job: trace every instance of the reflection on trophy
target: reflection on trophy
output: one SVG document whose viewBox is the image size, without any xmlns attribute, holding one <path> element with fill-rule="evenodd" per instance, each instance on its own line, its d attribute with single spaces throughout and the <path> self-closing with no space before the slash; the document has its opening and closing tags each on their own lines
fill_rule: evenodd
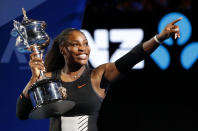
<svg viewBox="0 0 198 131">
<path fill-rule="evenodd" d="M 40 119 L 61 115 L 72 109 L 75 105 L 76 104 L 72 101 L 67 100 L 60 90 L 64 89 L 63 88 L 60 80 L 53 78 L 48 78 L 44 76 L 44 73 L 41 69 L 40 73 L 41 79 L 37 80 L 37 82 L 33 84 L 28 92 L 33 106 L 34 107 L 32 111 L 30 112 L 29 117 L 33 119 Z M 38 54 L 37 57 L 40 57 L 41 54 L 48 45 L 49 43 L 49 37 L 45 31 L 46 25 L 47 24 L 43 21 L 38 21 L 30 19 L 26 16 L 26 12 L 22 7 L 23 15 L 24 15 L 23 19 L 21 23 L 17 21 L 14 20 L 14 24 L 13 22 L 14 27 L 11 33 L 12 36 L 17 37 L 16 40 L 16 47 L 18 51 L 23 53 L 30 52 L 35 52 Z"/>
</svg>

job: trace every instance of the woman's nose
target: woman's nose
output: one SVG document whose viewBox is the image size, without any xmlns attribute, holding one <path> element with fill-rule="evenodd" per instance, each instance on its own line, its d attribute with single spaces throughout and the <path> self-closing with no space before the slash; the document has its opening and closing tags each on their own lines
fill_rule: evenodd
<svg viewBox="0 0 198 131">
<path fill-rule="evenodd" d="M 87 48 L 83 45 L 82 45 L 81 46 L 80 45 L 78 49 L 80 50 L 78 51 L 83 51 Z"/>
</svg>

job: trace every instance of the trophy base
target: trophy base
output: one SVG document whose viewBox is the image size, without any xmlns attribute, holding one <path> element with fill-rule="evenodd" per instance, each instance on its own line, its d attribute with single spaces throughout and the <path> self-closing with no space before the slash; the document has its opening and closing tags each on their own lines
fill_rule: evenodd
<svg viewBox="0 0 198 131">
<path fill-rule="evenodd" d="M 75 102 L 67 100 L 60 100 L 46 104 L 41 105 L 36 107 L 30 112 L 29 117 L 29 118 L 37 120 L 39 119 L 50 118 L 48 117 L 58 116 L 62 115 L 70 110 L 75 106 Z"/>
</svg>

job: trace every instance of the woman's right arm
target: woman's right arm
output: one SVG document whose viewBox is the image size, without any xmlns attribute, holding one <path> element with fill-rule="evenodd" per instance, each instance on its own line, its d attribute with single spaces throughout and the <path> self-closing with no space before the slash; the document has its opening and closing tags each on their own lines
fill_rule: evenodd
<svg viewBox="0 0 198 131">
<path fill-rule="evenodd" d="M 40 75 L 40 70 L 44 70 L 44 66 L 42 58 L 40 58 L 36 57 L 37 54 L 36 53 L 32 53 L 30 56 L 29 66 L 30 66 L 32 72 L 32 76 L 30 80 L 27 84 L 26 87 L 25 87 L 20 95 L 17 100 L 16 109 L 16 115 L 19 119 L 23 120 L 28 119 L 28 116 L 30 112 L 33 108 L 28 92 L 32 85 L 33 84 L 39 79 Z"/>
<path fill-rule="evenodd" d="M 149 40 L 145 42 L 141 43 L 137 45 L 130 51 L 126 54 L 117 60 L 113 63 L 108 63 L 102 66 L 103 68 L 104 77 L 108 80 L 110 81 L 115 80 L 115 78 L 121 74 L 119 73 L 125 73 L 130 71 L 133 66 L 150 55 L 160 44 L 160 40 L 161 42 L 167 39 L 173 35 L 175 35 L 175 38 L 180 37 L 179 26 L 175 25 L 175 23 L 176 23 L 182 19 L 183 18 L 179 18 L 166 25 L 166 26 L 162 31 L 162 32 Z"/>
</svg>

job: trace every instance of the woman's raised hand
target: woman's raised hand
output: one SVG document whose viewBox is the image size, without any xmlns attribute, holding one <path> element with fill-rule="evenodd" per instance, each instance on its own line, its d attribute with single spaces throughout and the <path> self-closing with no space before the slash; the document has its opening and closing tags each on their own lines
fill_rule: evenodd
<svg viewBox="0 0 198 131">
<path fill-rule="evenodd" d="M 39 79 L 40 75 L 40 70 L 45 71 L 44 63 L 42 59 L 42 53 L 39 58 L 38 56 L 38 53 L 34 52 L 31 54 L 30 53 L 30 58 L 29 65 L 31 69 L 32 73 L 32 77 L 35 79 Z"/>
<path fill-rule="evenodd" d="M 158 36 L 158 38 L 161 42 L 162 41 L 172 36 L 173 34 L 175 39 L 177 38 L 180 38 L 180 33 L 179 26 L 175 25 L 176 23 L 182 19 L 182 17 L 181 17 L 177 19 L 166 25 L 166 26 Z"/>
</svg>

